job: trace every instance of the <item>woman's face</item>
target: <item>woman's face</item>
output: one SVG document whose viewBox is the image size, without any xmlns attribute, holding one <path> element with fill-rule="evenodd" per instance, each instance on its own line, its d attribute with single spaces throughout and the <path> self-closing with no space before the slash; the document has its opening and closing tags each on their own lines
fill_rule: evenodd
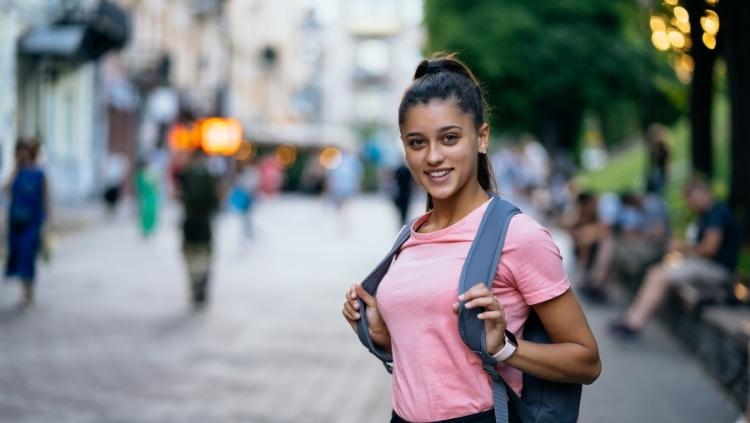
<svg viewBox="0 0 750 423">
<path fill-rule="evenodd" d="M 25 147 L 17 149 L 16 154 L 16 160 L 19 165 L 25 165 L 30 163 L 31 161 L 31 152 Z"/>
<path fill-rule="evenodd" d="M 478 153 L 486 151 L 489 137 L 489 128 L 486 123 L 477 131 L 474 126 L 472 116 L 462 112 L 452 100 L 435 100 L 428 103 L 414 106 L 405 113 L 404 121 L 401 127 L 401 136 L 405 149 L 406 162 L 415 180 L 436 200 L 449 199 L 473 184 L 477 184 Z"/>
</svg>

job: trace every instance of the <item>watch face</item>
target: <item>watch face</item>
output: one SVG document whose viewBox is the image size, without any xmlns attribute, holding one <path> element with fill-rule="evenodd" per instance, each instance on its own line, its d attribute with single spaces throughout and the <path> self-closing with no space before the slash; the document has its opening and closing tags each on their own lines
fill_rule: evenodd
<svg viewBox="0 0 750 423">
<path fill-rule="evenodd" d="M 517 339 L 516 338 L 510 331 L 506 330 L 505 333 L 506 338 L 513 346 L 517 347 L 518 345 Z"/>
</svg>

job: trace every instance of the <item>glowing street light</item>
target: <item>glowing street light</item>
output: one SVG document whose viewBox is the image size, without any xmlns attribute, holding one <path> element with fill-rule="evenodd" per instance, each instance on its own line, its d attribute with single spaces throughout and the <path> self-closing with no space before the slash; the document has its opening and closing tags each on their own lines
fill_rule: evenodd
<svg viewBox="0 0 750 423">
<path fill-rule="evenodd" d="M 323 150 L 320 154 L 319 159 L 320 163 L 324 168 L 329 169 L 334 169 L 340 165 L 342 161 L 342 155 L 338 148 L 330 147 Z"/>
<path fill-rule="evenodd" d="M 714 36 L 718 33 L 719 27 L 719 18 L 717 13 L 711 10 L 706 10 L 706 15 L 701 18 L 701 25 L 704 31 L 710 35 Z"/>
<path fill-rule="evenodd" d="M 673 11 L 674 15 L 677 20 L 677 21 L 685 23 L 689 22 L 689 15 L 686 9 L 682 7 L 678 6 L 676 7 L 675 7 Z"/>
<path fill-rule="evenodd" d="M 296 160 L 297 154 L 296 148 L 290 144 L 284 144 L 276 148 L 274 157 L 278 165 L 282 168 L 286 169 L 292 166 Z"/>
<path fill-rule="evenodd" d="M 668 39 L 672 46 L 676 48 L 683 48 L 685 44 L 685 39 L 683 35 L 679 32 L 674 30 L 670 30 L 668 34 Z"/>
<path fill-rule="evenodd" d="M 651 16 L 650 21 L 650 26 L 653 32 L 666 32 L 666 27 L 665 23 L 663 19 L 657 16 Z"/>
<path fill-rule="evenodd" d="M 250 141 L 246 140 L 242 140 L 240 146 L 233 156 L 236 160 L 241 161 L 250 160 L 256 155 L 257 151 L 256 147 Z"/>
<path fill-rule="evenodd" d="M 708 33 L 704 33 L 702 37 L 702 40 L 705 46 L 709 49 L 713 50 L 716 46 L 716 38 L 712 35 Z"/>
<path fill-rule="evenodd" d="M 203 148 L 207 154 L 232 155 L 240 148 L 242 141 L 242 125 L 235 119 L 230 118 L 228 119 L 215 117 L 211 117 L 204 120 L 199 123 L 200 141 Z"/>
<path fill-rule="evenodd" d="M 657 31 L 652 34 L 652 42 L 655 47 L 660 50 L 664 51 L 668 50 L 670 46 L 670 42 L 665 31 Z"/>
</svg>

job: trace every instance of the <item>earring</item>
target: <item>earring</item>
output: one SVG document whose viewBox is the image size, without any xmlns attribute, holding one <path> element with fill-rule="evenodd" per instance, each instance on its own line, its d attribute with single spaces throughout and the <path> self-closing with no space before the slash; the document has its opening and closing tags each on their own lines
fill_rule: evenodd
<svg viewBox="0 0 750 423">
<path fill-rule="evenodd" d="M 484 150 L 480 153 L 482 154 L 486 154 L 486 152 L 488 151 Z"/>
</svg>

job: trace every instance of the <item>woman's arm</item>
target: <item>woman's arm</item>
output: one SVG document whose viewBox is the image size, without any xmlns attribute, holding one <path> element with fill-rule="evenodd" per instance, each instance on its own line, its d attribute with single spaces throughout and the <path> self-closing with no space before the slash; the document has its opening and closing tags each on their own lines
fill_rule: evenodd
<svg viewBox="0 0 750 423">
<path fill-rule="evenodd" d="M 568 289 L 565 293 L 557 297 L 533 306 L 550 337 L 551 344 L 538 344 L 518 339 L 519 344 L 515 352 L 504 362 L 519 370 L 542 379 L 557 382 L 591 384 L 597 379 L 601 371 L 601 365 L 597 345 L 581 307 L 572 291 Z M 495 355 L 505 346 L 504 335 L 507 324 L 503 307 L 492 293 L 485 285 L 480 283 L 470 289 L 458 298 L 465 303 L 466 308 L 484 307 L 484 311 L 477 316 L 485 322 L 486 340 L 488 353 Z M 459 302 L 453 305 L 454 313 L 458 313 Z"/>
<path fill-rule="evenodd" d="M 54 225 L 53 220 L 51 195 L 48 182 L 47 175 L 44 175 L 42 186 L 43 190 L 43 208 L 46 221 L 46 225 L 49 230 L 54 230 Z"/>
<path fill-rule="evenodd" d="M 3 191 L 9 194 L 11 193 L 12 187 L 18 173 L 19 169 L 18 165 L 16 165 L 13 170 L 11 174 L 2 187 Z"/>
<path fill-rule="evenodd" d="M 550 381 L 589 384 L 593 383 L 600 375 L 601 365 L 597 344 L 583 311 L 573 292 L 569 289 L 563 295 L 533 306 L 550 338 L 552 344 L 538 344 L 518 339 L 519 344 L 514 354 L 505 361 L 509 365 L 531 375 Z"/>
</svg>

